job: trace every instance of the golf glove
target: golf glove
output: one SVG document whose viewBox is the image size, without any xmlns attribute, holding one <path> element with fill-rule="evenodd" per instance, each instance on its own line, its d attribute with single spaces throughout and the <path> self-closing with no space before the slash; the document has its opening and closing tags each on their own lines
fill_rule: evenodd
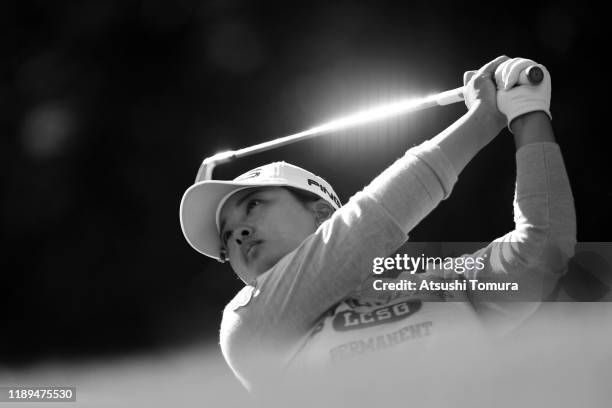
<svg viewBox="0 0 612 408">
<path fill-rule="evenodd" d="M 495 80 L 498 88 L 497 95 L 497 102 L 498 108 L 506 117 L 509 130 L 512 132 L 511 125 L 512 121 L 519 116 L 530 112 L 539 111 L 543 111 L 552 119 L 550 112 L 551 86 L 551 78 L 549 73 L 543 65 L 538 64 L 531 60 L 522 58 L 513 58 L 499 65 L 495 73 Z M 541 68 L 544 74 L 543 81 L 536 85 L 528 84 L 522 84 L 525 75 L 521 73 L 534 64 Z"/>
</svg>

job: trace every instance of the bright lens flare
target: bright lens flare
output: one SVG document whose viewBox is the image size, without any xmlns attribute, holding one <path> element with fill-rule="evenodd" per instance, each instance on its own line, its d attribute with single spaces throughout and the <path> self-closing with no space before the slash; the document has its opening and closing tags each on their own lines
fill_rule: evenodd
<svg viewBox="0 0 612 408">
<path fill-rule="evenodd" d="M 414 98 L 403 100 L 383 106 L 356 113 L 349 116 L 334 120 L 319 126 L 310 129 L 303 132 L 304 134 L 330 132 L 391 117 L 407 112 L 420 105 L 425 98 Z"/>
<path fill-rule="evenodd" d="M 196 177 L 196 181 L 208 180 L 212 178 L 212 172 L 216 164 L 227 162 L 233 159 L 265 151 L 324 134 L 388 118 L 410 112 L 463 101 L 463 88 L 457 88 L 452 90 L 435 94 L 421 98 L 402 99 L 396 102 L 346 116 L 309 129 L 304 131 L 256 145 L 234 151 L 221 152 L 204 160 Z"/>
</svg>

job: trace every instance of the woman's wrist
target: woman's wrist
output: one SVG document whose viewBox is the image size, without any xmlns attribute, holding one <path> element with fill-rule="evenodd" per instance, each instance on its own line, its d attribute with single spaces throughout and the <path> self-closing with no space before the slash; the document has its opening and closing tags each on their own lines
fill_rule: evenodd
<svg viewBox="0 0 612 408">
<path fill-rule="evenodd" d="M 496 112 L 487 107 L 477 100 L 464 115 L 443 131 L 432 139 L 432 142 L 438 145 L 452 164 L 458 175 L 476 153 L 493 140 L 500 130 L 505 124 L 500 125 L 499 120 L 495 115 Z"/>
<path fill-rule="evenodd" d="M 482 138 L 481 148 L 483 147 L 496 137 L 506 125 L 506 120 L 504 115 L 499 112 L 497 108 L 484 103 L 475 103 L 468 113 L 477 124 L 480 129 Z"/>
<path fill-rule="evenodd" d="M 510 125 L 513 132 L 517 150 L 524 145 L 532 143 L 545 142 L 555 142 L 554 135 L 551 122 L 547 114 L 543 111 L 535 111 L 520 116 L 513 120 Z"/>
</svg>

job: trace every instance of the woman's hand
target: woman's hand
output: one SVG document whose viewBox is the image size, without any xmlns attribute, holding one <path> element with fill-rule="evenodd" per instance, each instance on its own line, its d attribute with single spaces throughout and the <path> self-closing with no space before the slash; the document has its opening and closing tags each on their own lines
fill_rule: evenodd
<svg viewBox="0 0 612 408">
<path fill-rule="evenodd" d="M 497 92 L 496 85 L 493 79 L 498 66 L 510 59 L 508 56 L 500 56 L 486 64 L 476 71 L 468 71 L 464 73 L 464 100 L 469 110 L 476 110 L 482 112 L 487 118 L 487 122 L 492 129 L 491 130 L 496 135 L 505 127 L 507 120 L 504 114 L 498 109 L 497 100 Z"/>
<path fill-rule="evenodd" d="M 509 130 L 514 133 L 519 120 L 525 115 L 536 112 L 543 112 L 550 120 L 551 80 L 549 72 L 544 66 L 529 59 L 519 58 L 513 58 L 506 61 L 499 65 L 495 73 L 495 78 L 498 90 L 497 95 L 497 105 L 499 109 L 506 117 Z M 522 73 L 531 66 L 538 66 L 542 71 L 544 75 L 543 80 L 537 84 L 521 83 L 519 79 Z"/>
</svg>

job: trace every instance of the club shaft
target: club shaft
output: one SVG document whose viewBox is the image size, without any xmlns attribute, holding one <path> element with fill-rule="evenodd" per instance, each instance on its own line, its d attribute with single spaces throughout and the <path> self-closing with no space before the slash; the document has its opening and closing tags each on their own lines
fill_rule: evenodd
<svg viewBox="0 0 612 408">
<path fill-rule="evenodd" d="M 196 181 L 208 180 L 212 178 L 212 171 L 217 164 L 225 163 L 235 159 L 281 147 L 300 141 L 306 140 L 342 129 L 348 129 L 360 125 L 416 111 L 463 101 L 463 87 L 418 99 L 403 100 L 385 106 L 354 114 L 290 135 L 233 151 L 226 151 L 210 157 L 204 160 L 196 177 Z"/>
<path fill-rule="evenodd" d="M 336 120 L 290 135 L 266 142 L 241 149 L 234 152 L 234 158 L 238 158 L 252 154 L 284 146 L 298 141 L 302 141 L 338 130 L 342 129 L 346 129 L 378 120 L 380 120 L 407 113 L 434 107 L 463 101 L 462 92 L 463 88 L 458 88 L 453 90 L 444 92 L 417 100 L 412 100 L 400 101 L 384 107 L 367 111 L 361 112 Z"/>
</svg>

